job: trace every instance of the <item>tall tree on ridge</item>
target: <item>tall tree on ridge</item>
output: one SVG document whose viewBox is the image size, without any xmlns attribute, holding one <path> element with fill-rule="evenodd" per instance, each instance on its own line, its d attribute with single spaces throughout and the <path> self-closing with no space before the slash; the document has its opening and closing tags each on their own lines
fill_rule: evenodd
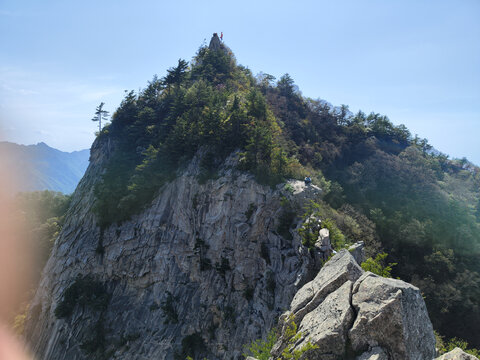
<svg viewBox="0 0 480 360">
<path fill-rule="evenodd" d="M 98 121 L 99 123 L 99 134 L 101 131 L 101 123 L 102 119 L 107 120 L 109 115 L 109 112 L 105 110 L 103 110 L 104 102 L 101 102 L 99 106 L 97 106 L 94 116 L 91 120 L 94 121 Z"/>
</svg>

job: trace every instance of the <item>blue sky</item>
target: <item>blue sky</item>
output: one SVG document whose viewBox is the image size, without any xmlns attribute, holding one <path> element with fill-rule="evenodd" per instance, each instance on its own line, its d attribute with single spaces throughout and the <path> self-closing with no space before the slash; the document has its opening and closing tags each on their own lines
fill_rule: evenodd
<svg viewBox="0 0 480 360">
<path fill-rule="evenodd" d="M 225 43 L 233 50 L 239 63 L 249 67 L 255 74 L 262 71 L 278 77 L 289 72 L 305 96 L 324 99 L 335 105 L 348 104 L 352 111 L 376 112 L 387 115 L 395 124 L 405 124 L 413 133 L 426 138 L 439 150 L 453 157 L 465 157 L 480 165 L 480 0 L 440 1 L 374 1 L 240 1 L 125 1 L 119 0 L 43 1 L 0 0 L 0 118 L 3 130 L 0 139 L 26 144 L 43 141 L 52 146 L 67 151 L 89 148 L 97 125 L 90 121 L 96 106 L 103 101 L 106 109 L 114 112 L 126 90 L 143 88 L 155 73 L 160 76 L 180 58 L 190 60 L 204 40 L 208 42 L 212 33 L 223 31 Z"/>
</svg>

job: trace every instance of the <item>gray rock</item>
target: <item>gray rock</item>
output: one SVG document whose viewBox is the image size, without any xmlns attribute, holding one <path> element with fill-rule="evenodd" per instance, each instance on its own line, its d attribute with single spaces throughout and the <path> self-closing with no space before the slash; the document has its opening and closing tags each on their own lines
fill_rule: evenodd
<svg viewBox="0 0 480 360">
<path fill-rule="evenodd" d="M 341 286 L 348 280 L 355 281 L 361 276 L 363 272 L 356 262 L 351 254 L 347 250 L 343 249 L 329 260 L 322 268 L 314 280 L 304 285 L 295 295 L 291 303 L 290 309 L 294 316 L 296 324 L 300 323 L 305 315 L 316 308 L 329 294 L 333 292 Z"/>
<path fill-rule="evenodd" d="M 478 359 L 474 356 L 466 353 L 461 349 L 457 347 L 451 351 L 435 359 L 438 360 L 475 360 Z"/>
<path fill-rule="evenodd" d="M 295 350 L 299 350 L 309 342 L 313 345 L 317 345 L 318 349 L 313 350 L 309 355 L 317 359 L 327 356 L 343 357 L 345 350 L 345 345 L 347 341 L 348 331 L 353 323 L 354 317 L 353 309 L 350 305 L 350 299 L 353 282 L 347 280 L 340 288 L 329 294 L 319 306 L 304 316 L 298 329 L 302 336 L 301 340 L 295 345 Z"/>
<path fill-rule="evenodd" d="M 435 340 L 432 326 L 427 313 L 425 305 L 418 288 L 399 280 L 383 278 L 369 272 L 364 273 L 348 250 L 342 250 L 324 265 L 315 279 L 302 287 L 295 296 L 291 304 L 290 310 L 283 314 L 280 320 L 281 327 L 279 339 L 274 345 L 271 353 L 274 359 L 280 359 L 282 351 L 290 344 L 286 331 L 292 315 L 301 335 L 293 345 L 293 351 L 299 350 L 309 342 L 319 347 L 303 354 L 302 359 L 334 360 L 348 358 L 353 358 L 355 354 L 362 353 L 355 360 L 432 360 L 435 354 Z"/>
<path fill-rule="evenodd" d="M 363 241 L 359 241 L 349 247 L 348 249 L 359 265 L 366 260 L 366 258 L 364 248 L 364 243 Z"/>
<path fill-rule="evenodd" d="M 418 288 L 399 280 L 384 278 L 367 272 L 354 284 L 352 301 L 357 313 L 357 317 L 349 334 L 352 346 L 354 351 L 361 351 L 366 348 L 380 346 L 387 350 L 391 359 L 432 359 L 435 355 L 435 339 L 424 301 Z"/>
<path fill-rule="evenodd" d="M 357 357 L 355 360 L 389 360 L 387 353 L 380 347 L 375 347 L 370 350 Z"/>
<path fill-rule="evenodd" d="M 315 247 L 319 248 L 321 252 L 331 252 L 333 249 L 331 243 L 331 241 L 329 235 L 329 230 L 326 228 L 320 229 L 319 234 L 319 235 L 315 244 Z"/>
<path fill-rule="evenodd" d="M 210 41 L 209 45 L 209 49 L 212 50 L 218 51 L 219 50 L 222 48 L 222 44 L 220 38 L 219 38 L 217 33 L 214 33 Z"/>
<path fill-rule="evenodd" d="M 26 326 L 27 340 L 38 359 L 86 359 L 90 357 L 79 346 L 89 340 L 100 319 L 99 313 L 77 305 L 69 318 L 57 319 L 54 312 L 65 290 L 79 274 L 89 274 L 104 283 L 111 300 L 101 318 L 105 331 L 106 352 L 115 351 L 114 359 L 172 359 L 186 336 L 194 335 L 205 344 L 205 357 L 209 359 L 238 358 L 243 351 L 243 345 L 264 336 L 291 301 L 299 286 L 307 281 L 313 260 L 301 245 L 301 240 L 297 232 L 292 232 L 293 240 L 285 240 L 276 233 L 283 191 L 258 184 L 251 175 L 236 170 L 236 154 L 229 157 L 220 170 L 218 178 L 199 184 L 196 178 L 200 170 L 201 152 L 176 179 L 161 188 L 148 208 L 119 225 L 115 224 L 105 230 L 100 245 L 100 230 L 92 208 L 95 204 L 94 187 L 103 172 L 114 146 L 107 138 L 99 138 L 93 143 L 89 168 L 74 194 L 62 231 L 55 243 L 30 310 Z M 299 189 L 298 194 L 291 194 L 291 202 L 302 201 L 311 194 L 310 189 Z M 116 346 L 123 338 L 135 338 L 126 346 Z M 169 310 L 162 309 L 170 294 L 172 305 Z M 251 204 L 255 210 L 247 220 L 246 213 Z M 103 254 L 96 251 L 101 244 Z M 227 265 L 221 271 L 222 262 Z"/>
</svg>

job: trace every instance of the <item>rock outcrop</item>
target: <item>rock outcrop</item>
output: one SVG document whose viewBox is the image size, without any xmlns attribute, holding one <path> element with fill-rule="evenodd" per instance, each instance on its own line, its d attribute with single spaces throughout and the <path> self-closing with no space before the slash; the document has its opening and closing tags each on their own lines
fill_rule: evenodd
<svg viewBox="0 0 480 360">
<path fill-rule="evenodd" d="M 193 350 L 199 356 L 211 359 L 237 358 L 242 354 L 244 344 L 261 337 L 275 324 L 276 319 L 288 306 L 296 291 L 308 280 L 313 268 L 320 266 L 302 245 L 298 233 L 292 229 L 290 240 L 276 233 L 282 211 L 281 199 L 286 198 L 293 203 L 317 199 L 321 191 L 298 183 L 295 195 L 281 187 L 274 189 L 260 185 L 248 174 L 236 170 L 235 155 L 230 156 L 220 169 L 217 177 L 201 185 L 197 180 L 200 169 L 200 153 L 174 181 L 165 185 L 144 212 L 121 224 L 113 225 L 101 232 L 92 208 L 95 204 L 94 186 L 100 177 L 114 145 L 106 141 L 97 140 L 92 147 L 90 166 L 75 193 L 61 233 L 55 244 L 29 312 L 26 331 L 30 346 L 39 359 L 86 359 L 108 355 L 116 359 L 171 359 Z M 69 315 L 59 318 L 54 314 L 65 293 L 77 279 L 87 276 L 109 301 L 104 308 L 96 305 L 96 293 L 73 304 Z"/>
<path fill-rule="evenodd" d="M 461 349 L 457 347 L 451 351 L 437 358 L 436 360 L 476 360 L 478 359 L 474 356 L 466 353 Z"/>
<path fill-rule="evenodd" d="M 384 278 L 368 272 L 364 273 L 348 250 L 342 250 L 326 263 L 314 280 L 306 284 L 297 292 L 288 311 L 281 316 L 282 335 L 272 349 L 273 358 L 279 358 L 286 346 L 292 346 L 291 339 L 286 336 L 286 330 L 293 319 L 298 326 L 298 331 L 302 336 L 294 342 L 291 351 L 299 351 L 309 342 L 317 348 L 309 351 L 302 358 L 323 360 L 352 358 L 361 359 L 389 359 L 393 360 L 408 359 L 433 359 L 435 355 L 435 339 L 432 326 L 426 310 L 425 304 L 418 288 L 399 280 Z"/>
</svg>

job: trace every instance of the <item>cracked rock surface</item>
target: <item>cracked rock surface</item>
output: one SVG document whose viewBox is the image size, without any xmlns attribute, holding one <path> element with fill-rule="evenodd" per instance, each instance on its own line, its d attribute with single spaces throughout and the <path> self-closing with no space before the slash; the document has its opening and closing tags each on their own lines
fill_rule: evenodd
<svg viewBox="0 0 480 360">
<path fill-rule="evenodd" d="M 143 212 L 120 224 L 113 224 L 101 234 L 96 216 L 92 210 L 95 203 L 94 188 L 115 145 L 99 138 L 92 146 L 90 165 L 73 196 L 63 229 L 55 243 L 27 317 L 26 336 L 32 350 L 38 359 L 67 359 L 71 360 L 99 358 L 126 359 L 172 359 L 189 346 L 194 346 L 197 355 L 211 360 L 239 358 L 244 350 L 243 345 L 264 336 L 288 306 L 298 288 L 311 279 L 312 270 L 319 267 L 303 246 L 297 232 L 291 229 L 291 239 L 285 239 L 277 233 L 278 223 L 282 210 L 281 200 L 285 197 L 292 203 L 317 200 L 321 190 L 298 181 L 290 183 L 296 190 L 293 194 L 280 187 L 276 189 L 260 185 L 249 174 L 236 170 L 234 154 L 219 169 L 218 177 L 201 185 L 197 180 L 200 169 L 200 159 L 197 155 L 173 182 L 164 185 Z M 109 298 L 106 308 L 100 311 L 87 305 L 75 305 L 69 317 L 57 318 L 54 313 L 66 289 L 73 284 L 77 275 L 88 275 L 100 282 Z"/>
<path fill-rule="evenodd" d="M 302 336 L 294 345 L 294 350 L 300 350 L 308 342 L 318 347 L 303 354 L 302 359 L 332 360 L 337 359 L 379 360 L 384 359 L 432 360 L 435 355 L 435 339 L 424 301 L 418 288 L 400 280 L 384 278 L 368 272 L 364 273 L 348 250 L 342 250 L 326 263 L 314 280 L 306 284 L 298 291 L 293 300 L 289 311 L 282 315 L 281 320 L 283 324 L 282 335 L 274 346 L 271 354 L 278 359 L 282 351 L 287 345 L 289 339 L 285 338 L 285 329 L 288 321 L 293 314 L 295 323 L 299 324 L 298 331 Z"/>
</svg>

